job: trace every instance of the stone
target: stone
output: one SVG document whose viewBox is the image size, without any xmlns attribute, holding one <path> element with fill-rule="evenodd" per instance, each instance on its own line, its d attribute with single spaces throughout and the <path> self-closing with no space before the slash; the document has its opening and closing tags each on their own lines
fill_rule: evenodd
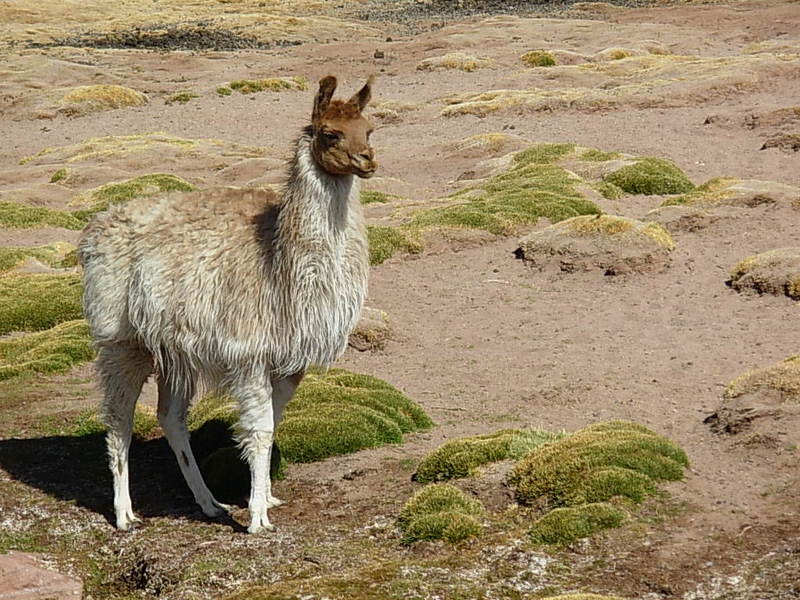
<svg viewBox="0 0 800 600">
<path fill-rule="evenodd" d="M 44 567 L 37 555 L 33 554 L 12 551 L 0 556 L 0 600 L 80 600 L 83 596 L 83 587 L 82 582 L 74 578 Z"/>
</svg>

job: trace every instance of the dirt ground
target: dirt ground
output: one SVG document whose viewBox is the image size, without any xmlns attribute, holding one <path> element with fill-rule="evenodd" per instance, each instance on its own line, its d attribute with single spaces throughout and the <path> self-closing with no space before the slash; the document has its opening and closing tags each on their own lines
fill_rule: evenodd
<svg viewBox="0 0 800 600">
<path fill-rule="evenodd" d="M 609 277 L 600 272 L 537 272 L 513 256 L 521 235 L 433 245 L 419 256 L 397 256 L 371 270 L 368 304 L 387 312 L 394 334 L 382 351 L 347 351 L 338 365 L 388 380 L 422 405 L 438 426 L 403 443 L 291 468 L 277 490 L 290 504 L 270 511 L 278 532 L 253 539 L 227 524 L 205 522 L 193 506 L 162 440 L 133 449 L 134 505 L 147 518 L 144 528 L 126 537 L 110 527 L 111 492 L 99 439 L 25 438 L 25 420 L 69 413 L 98 402 L 89 366 L 63 377 L 4 385 L 0 399 L 0 540 L 28 531 L 15 546 L 44 551 L 58 568 L 82 577 L 92 598 L 218 598 L 256 584 L 341 579 L 358 583 L 375 575 L 375 565 L 393 562 L 406 595 L 391 596 L 380 586 L 362 597 L 455 598 L 536 598 L 578 590 L 635 599 L 800 599 L 800 423 L 776 417 L 769 444 L 715 432 L 703 420 L 716 411 L 726 384 L 747 370 L 766 367 L 798 352 L 799 304 L 785 297 L 741 294 L 724 285 L 734 264 L 748 255 L 798 244 L 799 203 L 770 202 L 720 212 L 695 231 L 674 231 L 676 248 L 665 271 Z M 800 4 L 795 0 L 732 1 L 725 4 L 682 2 L 650 6 L 558 5 L 556 12 L 526 5 L 509 14 L 436 13 L 436 3 L 282 3 L 278 2 L 154 3 L 151 11 L 126 2 L 114 10 L 77 2 L 72 13 L 32 2 L 0 2 L 0 53 L 0 198 L 56 208 L 68 207 L 76 194 L 110 181 L 156 171 L 176 174 L 199 186 L 279 184 L 290 143 L 308 120 L 316 81 L 329 73 L 339 76 L 341 93 L 352 93 L 370 73 L 376 73 L 372 140 L 382 167 L 367 187 L 404 197 L 390 209 L 430 204 L 479 177 L 497 151 L 458 143 L 475 134 L 508 133 L 517 145 L 568 142 L 603 150 L 669 158 L 697 184 L 719 176 L 800 185 L 800 154 L 789 146 L 762 148 L 768 139 L 800 132 Z M 418 486 L 410 480 L 414 462 L 449 438 L 519 426 L 571 431 L 597 421 L 620 418 L 640 422 L 684 446 L 692 464 L 685 481 L 667 485 L 668 501 L 646 507 L 640 523 L 550 554 L 492 528 L 488 539 L 457 550 L 433 543 L 401 548 L 392 523 L 401 505 Z M 48 46 L 50 41 L 91 33 L 131 30 L 132 23 L 179 23 L 206 20 L 225 28 L 220 45 L 251 32 L 262 49 L 149 50 Z M 123 84 L 148 95 L 144 105 L 75 116 L 60 110 L 52 89 L 100 83 Z M 179 153 L 169 144 L 151 143 L 140 152 L 126 141 L 116 153 L 83 154 L 62 147 L 103 136 L 129 136 L 162 131 L 165 138 L 217 140 Z M 466 95 L 493 90 L 545 90 L 547 99 L 446 116 L 447 107 L 465 106 Z M 312 82 L 308 90 L 220 96 L 216 90 L 230 80 L 301 76 Z M 491 469 L 483 479 L 461 482 L 500 518 L 515 522 L 511 496 Z M 77 241 L 78 231 L 46 229 L 0 229 L 4 246 Z M 657 57 L 634 71 L 581 68 L 580 64 L 604 65 L 598 53 L 619 46 Z M 619 200 L 596 199 L 604 211 L 641 219 L 662 202 L 661 196 L 626 196 Z M 491 61 L 475 71 L 416 68 L 424 60 L 456 51 Z M 519 56 L 533 49 L 557 49 L 583 56 L 575 66 L 525 67 Z M 366 214 L 373 225 L 394 222 L 387 207 L 369 205 Z M 324 598 L 311 584 L 296 583 L 297 597 Z M 48 181 L 64 165 L 77 173 L 63 184 Z M 261 12 L 288 20 L 275 29 L 258 20 Z M 86 543 L 88 564 L 63 548 Z M 182 90 L 198 95 L 185 104 L 166 100 Z M 691 58 L 665 63 L 672 54 Z"/>
</svg>

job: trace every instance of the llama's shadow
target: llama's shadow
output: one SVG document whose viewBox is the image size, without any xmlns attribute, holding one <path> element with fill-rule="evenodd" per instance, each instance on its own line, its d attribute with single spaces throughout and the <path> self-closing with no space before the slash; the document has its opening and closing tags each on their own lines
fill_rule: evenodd
<svg viewBox="0 0 800 600">
<path fill-rule="evenodd" d="M 58 436 L 24 439 L 12 439 L 0 440 L 0 467 L 16 480 L 42 491 L 58 500 L 69 501 L 102 515 L 113 525 L 113 484 L 108 465 L 104 433 L 81 436 Z M 174 455 L 164 437 L 150 440 L 133 440 L 130 453 L 130 489 L 135 511 L 142 517 L 175 516 L 205 521 L 209 520 L 196 505 L 179 469 Z M 211 426 L 194 433 L 192 444 L 199 462 L 219 448 L 227 447 L 233 443 L 227 427 Z M 227 498 L 220 500 L 241 503 L 241 498 Z M 230 525 L 240 528 L 231 518 Z"/>
</svg>

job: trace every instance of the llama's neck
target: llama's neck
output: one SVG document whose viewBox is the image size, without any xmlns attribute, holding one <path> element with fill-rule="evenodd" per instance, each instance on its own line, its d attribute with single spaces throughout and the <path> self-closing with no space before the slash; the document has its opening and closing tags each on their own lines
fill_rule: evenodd
<svg viewBox="0 0 800 600">
<path fill-rule="evenodd" d="M 295 155 L 290 167 L 289 179 L 284 190 L 282 208 L 282 225 L 292 230 L 283 232 L 300 238 L 327 239 L 332 241 L 344 234 L 355 218 L 360 218 L 359 179 L 353 175 L 333 175 L 323 170 L 315 161 L 311 151 L 311 134 L 309 130 L 305 130 L 297 142 Z"/>
</svg>

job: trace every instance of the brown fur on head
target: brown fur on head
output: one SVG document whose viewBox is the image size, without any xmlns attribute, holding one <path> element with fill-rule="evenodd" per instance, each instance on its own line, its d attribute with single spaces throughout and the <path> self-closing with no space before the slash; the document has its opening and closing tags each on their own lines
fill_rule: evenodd
<svg viewBox="0 0 800 600">
<path fill-rule="evenodd" d="M 377 163 L 374 159 L 374 152 L 368 140 L 373 128 L 362 112 L 371 98 L 372 77 L 371 75 L 363 87 L 347 101 L 331 100 L 338 82 L 334 76 L 327 76 L 320 81 L 319 90 L 315 99 L 312 117 L 312 138 L 311 147 L 313 156 L 318 165 L 329 173 L 336 175 L 353 174 L 363 178 L 371 178 L 377 167 Z"/>
</svg>

